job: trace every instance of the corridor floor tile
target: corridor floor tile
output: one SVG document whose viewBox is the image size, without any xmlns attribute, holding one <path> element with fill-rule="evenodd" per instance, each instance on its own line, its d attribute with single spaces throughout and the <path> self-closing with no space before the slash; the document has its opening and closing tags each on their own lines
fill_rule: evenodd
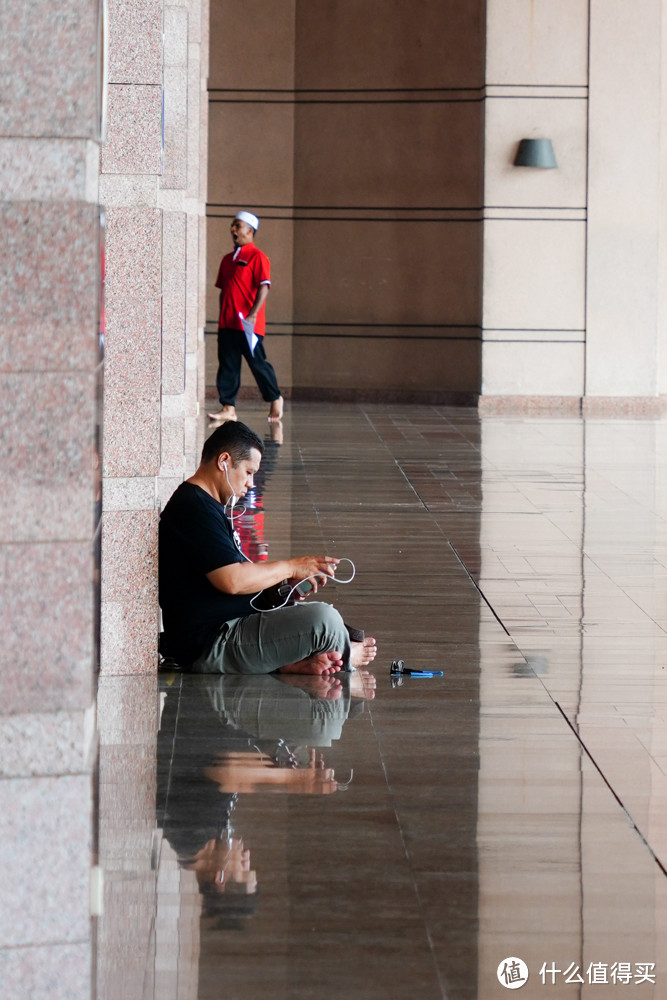
<svg viewBox="0 0 667 1000">
<path fill-rule="evenodd" d="M 667 996 L 667 632 L 667 483 L 656 442 L 667 443 L 666 422 L 553 417 L 495 417 L 447 407 L 290 403 L 257 491 L 257 511 L 244 514 L 250 536 L 274 558 L 311 550 L 347 556 L 357 565 L 354 581 L 324 590 L 348 620 L 378 638 L 374 693 L 347 675 L 337 693 L 319 679 L 211 677 L 165 672 L 154 678 L 113 677 L 101 679 L 100 862 L 107 876 L 98 958 L 98 1000 L 377 1000 L 489 1000 L 506 994 L 499 978 L 517 956 L 530 970 L 521 998 L 584 996 L 606 1000 L 656 1000 Z M 414 669 L 443 670 L 442 677 L 390 676 L 390 663 L 398 657 Z M 266 435 L 264 406 L 252 403 L 240 415 Z M 611 982 L 621 962 L 630 981 Z"/>
</svg>

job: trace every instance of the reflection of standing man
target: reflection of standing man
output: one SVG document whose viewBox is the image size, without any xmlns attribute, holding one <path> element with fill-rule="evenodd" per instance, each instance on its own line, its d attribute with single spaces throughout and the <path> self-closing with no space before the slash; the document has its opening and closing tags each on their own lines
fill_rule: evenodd
<svg viewBox="0 0 667 1000">
<path fill-rule="evenodd" d="M 272 365 L 267 360 L 263 344 L 265 329 L 264 305 L 270 289 L 270 265 L 268 257 L 254 245 L 254 239 L 259 223 L 257 217 L 246 211 L 239 211 L 230 225 L 235 250 L 222 258 L 215 285 L 220 289 L 220 312 L 218 336 L 218 370 L 216 382 L 222 410 L 208 415 L 215 422 L 236 418 L 235 404 L 241 382 L 241 358 L 245 357 L 264 400 L 270 402 L 269 421 L 280 421 L 283 413 L 283 401 Z M 252 352 L 243 328 L 239 313 L 252 324 L 258 339 Z"/>
</svg>

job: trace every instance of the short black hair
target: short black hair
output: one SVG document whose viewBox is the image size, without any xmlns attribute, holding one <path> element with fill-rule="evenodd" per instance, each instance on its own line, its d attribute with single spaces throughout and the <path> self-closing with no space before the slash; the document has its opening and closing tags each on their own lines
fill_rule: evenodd
<svg viewBox="0 0 667 1000">
<path fill-rule="evenodd" d="M 202 451 L 201 462 L 206 463 L 216 460 L 221 453 L 228 452 L 232 458 L 234 465 L 243 459 L 248 458 L 252 449 L 256 449 L 262 456 L 264 452 L 264 444 L 261 438 L 248 426 L 238 421 L 227 420 L 216 429 L 205 442 Z"/>
</svg>

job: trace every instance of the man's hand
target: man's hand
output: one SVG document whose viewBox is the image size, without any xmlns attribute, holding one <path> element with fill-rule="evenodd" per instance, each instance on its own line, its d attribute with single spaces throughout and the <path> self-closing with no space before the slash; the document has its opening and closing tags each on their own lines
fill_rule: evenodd
<svg viewBox="0 0 667 1000">
<path fill-rule="evenodd" d="M 327 556 L 310 556 L 306 557 L 298 557 L 289 561 L 293 568 L 292 573 L 288 580 L 289 585 L 293 587 L 307 579 L 311 585 L 313 594 L 317 593 L 319 588 L 325 586 L 328 579 L 334 576 L 340 560 Z M 300 600 L 304 599 L 303 595 L 295 594 L 291 595 Z"/>
<path fill-rule="evenodd" d="M 253 563 L 249 562 L 228 564 L 206 574 L 207 578 L 217 589 L 230 594 L 253 594 L 272 586 L 287 578 L 297 583 L 305 579 L 311 580 L 314 592 L 325 583 L 327 578 L 333 577 L 340 560 L 327 556 L 304 556 L 282 561 Z"/>
</svg>

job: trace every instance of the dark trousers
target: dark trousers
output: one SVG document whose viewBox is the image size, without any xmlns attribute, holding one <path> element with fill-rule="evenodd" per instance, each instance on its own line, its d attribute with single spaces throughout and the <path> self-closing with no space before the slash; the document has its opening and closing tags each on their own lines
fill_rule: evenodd
<svg viewBox="0 0 667 1000">
<path fill-rule="evenodd" d="M 263 399 L 268 402 L 276 401 L 281 395 L 273 367 L 267 359 L 263 344 L 263 336 L 259 338 L 252 355 L 244 332 L 231 329 L 219 329 L 218 334 L 218 369 L 216 383 L 221 405 L 234 405 L 239 391 L 241 379 L 241 358 L 245 358 L 255 379 Z"/>
</svg>

